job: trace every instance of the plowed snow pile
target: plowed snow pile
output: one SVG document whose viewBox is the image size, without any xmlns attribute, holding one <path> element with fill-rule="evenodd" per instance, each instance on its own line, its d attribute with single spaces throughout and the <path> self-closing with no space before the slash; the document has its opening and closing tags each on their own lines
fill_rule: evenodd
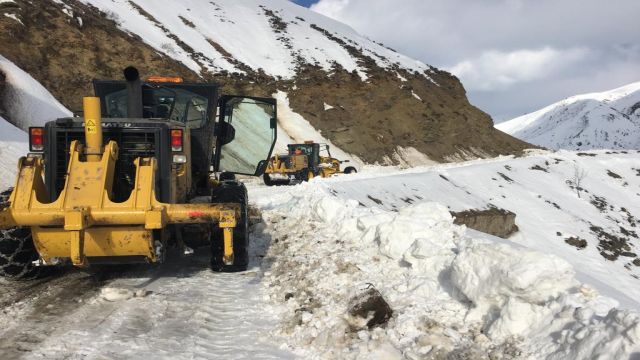
<svg viewBox="0 0 640 360">
<path fill-rule="evenodd" d="M 428 200 L 405 202 L 391 210 L 357 200 L 361 192 L 369 192 L 373 197 L 392 196 L 399 187 L 393 183 L 394 177 L 359 174 L 356 182 L 346 177 L 308 183 L 288 188 L 253 188 L 250 197 L 261 210 L 264 222 L 256 229 L 270 244 L 265 263 L 264 285 L 275 312 L 280 313 L 279 335 L 290 338 L 289 347 L 304 358 L 409 359 L 433 358 L 550 359 L 625 359 L 640 350 L 640 318 L 635 311 L 617 308 L 617 301 L 599 293 L 595 288 L 576 279 L 576 269 L 560 256 L 530 250 L 509 242 L 454 225 L 448 207 Z M 354 316 L 350 310 L 354 300 L 371 289 L 377 289 L 393 312 L 387 323 L 372 324 L 382 306 L 373 307 L 366 319 Z M 425 187 L 432 185 L 428 170 L 410 175 L 421 178 Z M 504 160 L 515 168 L 518 162 L 540 161 L 536 156 L 529 159 Z M 379 191 L 371 186 L 374 181 L 387 182 L 387 191 Z M 578 269 L 581 275 L 588 274 L 591 269 Z"/>
<path fill-rule="evenodd" d="M 4 176 L 0 177 L 0 191 L 4 190 L 13 185 L 15 180 L 13 174 L 15 174 L 17 170 L 17 159 L 22 156 L 26 155 L 28 148 L 27 134 L 5 120 L 4 118 L 0 117 L 0 170 Z"/>
<path fill-rule="evenodd" d="M 70 116 L 71 112 L 66 109 L 40 84 L 28 74 L 0 54 L 0 73 L 5 75 L 5 85 L 0 102 L 0 108 L 6 112 L 6 118 L 0 117 L 0 170 L 3 175 L 0 179 L 0 192 L 14 184 L 14 175 L 17 171 L 17 162 L 18 158 L 27 154 L 28 150 L 28 142 L 26 130 L 31 126 L 42 126 L 48 121 L 53 120 L 58 117 Z"/>
</svg>

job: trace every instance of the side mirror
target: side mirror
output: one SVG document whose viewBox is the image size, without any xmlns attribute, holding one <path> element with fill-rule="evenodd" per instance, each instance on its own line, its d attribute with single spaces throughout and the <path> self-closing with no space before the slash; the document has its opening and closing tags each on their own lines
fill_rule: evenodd
<svg viewBox="0 0 640 360">
<path fill-rule="evenodd" d="M 256 168 L 255 176 L 259 176 L 263 174 L 265 171 L 268 165 L 268 161 L 266 160 L 261 160 L 258 164 Z"/>
<path fill-rule="evenodd" d="M 222 123 L 218 123 L 217 127 L 216 136 L 220 139 L 221 145 L 225 145 L 230 143 L 234 140 L 235 136 L 235 129 L 231 124 L 224 122 L 220 122 Z"/>
</svg>

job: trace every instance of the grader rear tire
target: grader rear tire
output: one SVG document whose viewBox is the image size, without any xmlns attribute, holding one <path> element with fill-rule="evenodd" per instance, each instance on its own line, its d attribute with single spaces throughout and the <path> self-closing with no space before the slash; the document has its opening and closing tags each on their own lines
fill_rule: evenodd
<svg viewBox="0 0 640 360">
<path fill-rule="evenodd" d="M 215 224 L 212 232 L 211 245 L 212 252 L 211 263 L 212 270 L 218 272 L 237 272 L 247 270 L 249 262 L 249 256 L 248 252 L 249 242 L 249 232 L 248 199 L 246 187 L 242 183 L 228 181 L 230 182 L 223 182 L 219 187 L 215 189 L 212 198 L 212 203 L 239 203 L 241 207 L 241 217 L 237 220 L 237 224 L 233 232 L 234 263 L 230 265 L 224 264 L 223 259 L 223 249 L 224 243 L 222 230 Z"/>
<path fill-rule="evenodd" d="M 344 173 L 346 174 L 357 173 L 357 171 L 355 167 L 353 167 L 349 166 L 344 169 Z"/>
<path fill-rule="evenodd" d="M 40 277 L 42 268 L 33 265 L 33 261 L 39 260 L 39 256 L 34 246 L 30 228 L 18 227 L 5 230 L 0 230 L 0 276 L 10 280 L 32 280 Z M 10 189 L 0 193 L 0 210 L 9 205 L 8 201 L 12 190 Z"/>
</svg>

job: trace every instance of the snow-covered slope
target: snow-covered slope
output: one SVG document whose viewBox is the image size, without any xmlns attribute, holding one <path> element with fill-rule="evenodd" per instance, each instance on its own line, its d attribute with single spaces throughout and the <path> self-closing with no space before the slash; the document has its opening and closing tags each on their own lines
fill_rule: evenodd
<svg viewBox="0 0 640 360">
<path fill-rule="evenodd" d="M 637 258 L 640 178 L 640 153 L 607 153 L 603 151 L 585 154 L 539 152 L 523 158 L 506 158 L 384 173 L 385 168 L 376 167 L 355 175 L 323 179 L 287 188 L 267 188 L 255 185 L 250 188 L 250 198 L 262 212 L 263 221 L 254 231 L 271 245 L 266 255 L 264 288 L 281 318 L 278 334 L 289 339 L 288 347 L 304 358 L 402 359 L 437 358 L 568 359 L 627 359 L 640 349 L 640 284 Z M 515 211 L 520 232 L 505 241 L 454 225 L 449 210 L 486 208 L 489 204 Z M 367 328 L 362 320 L 348 313 L 354 298 L 373 287 L 379 291 L 394 312 L 386 326 Z M 587 169 L 579 196 L 572 184 L 574 168 Z M 613 258 L 616 246 L 624 250 Z M 585 240 L 583 245 L 571 239 Z"/>
<path fill-rule="evenodd" d="M 28 151 L 28 140 L 26 131 L 29 126 L 41 126 L 46 122 L 60 117 L 72 115 L 69 111 L 62 105 L 40 84 L 29 75 L 7 59 L 0 55 L 0 72 L 4 74 L 3 95 L 0 99 L 6 118 L 0 117 L 0 170 L 3 174 L 0 178 L 0 191 L 6 189 L 14 184 L 18 158 L 25 155 Z"/>
<path fill-rule="evenodd" d="M 600 93 L 592 93 L 571 97 L 537 111 L 496 125 L 498 129 L 525 141 L 553 149 L 569 149 L 574 150 L 597 149 L 640 149 L 640 81 L 616 89 Z"/>
<path fill-rule="evenodd" d="M 285 0 L 217 0 L 213 1 L 197 0 L 187 0 L 171 2 L 150 0 L 81 0 L 95 6 L 109 15 L 124 29 L 139 36 L 147 43 L 163 53 L 179 60 L 196 72 L 206 71 L 217 72 L 223 71 L 243 73 L 246 67 L 255 70 L 262 69 L 266 74 L 284 78 L 292 78 L 300 65 L 316 65 L 328 71 L 338 65 L 350 72 L 355 71 L 365 80 L 367 75 L 357 58 L 337 42 L 321 33 L 325 30 L 343 42 L 362 49 L 364 54 L 373 58 L 380 67 L 389 68 L 396 66 L 419 72 L 430 70 L 429 66 L 392 51 L 360 35 L 347 26 Z"/>
<path fill-rule="evenodd" d="M 0 192 L 14 185 L 16 169 L 17 169 L 17 159 L 22 156 L 26 155 L 28 151 L 28 144 L 27 133 L 17 128 L 5 120 L 4 118 L 0 117 L 0 172 L 3 176 L 0 176 Z"/>
<path fill-rule="evenodd" d="M 48 121 L 54 120 L 61 117 L 71 116 L 73 114 L 56 100 L 53 95 L 36 80 L 6 58 L 0 55 L 0 70 L 5 76 L 3 96 L 0 100 L 3 106 L 7 120 L 16 126 L 26 131 L 29 126 L 42 126 Z"/>
</svg>

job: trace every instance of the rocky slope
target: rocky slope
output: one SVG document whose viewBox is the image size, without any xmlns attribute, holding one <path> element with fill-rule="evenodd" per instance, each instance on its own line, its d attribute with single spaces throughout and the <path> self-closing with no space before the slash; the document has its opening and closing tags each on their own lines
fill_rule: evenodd
<svg viewBox="0 0 640 360">
<path fill-rule="evenodd" d="M 287 93 L 292 110 L 301 115 L 335 145 L 367 162 L 401 162 L 403 154 L 416 149 L 436 162 L 517 152 L 530 145 L 493 129 L 491 117 L 468 103 L 464 89 L 457 78 L 448 73 L 416 61 L 363 37 L 348 27 L 284 0 L 219 0 L 215 1 L 187 0 L 173 3 L 171 8 L 154 1 L 58 0 L 8 0 L 0 4 L 0 53 L 30 74 L 71 110 L 79 110 L 81 96 L 91 93 L 90 80 L 94 78 L 118 78 L 123 67 L 135 63 L 143 74 L 178 75 L 188 79 L 220 82 L 224 92 L 265 96 L 281 91 Z"/>
<path fill-rule="evenodd" d="M 553 149 L 587 150 L 592 149 L 640 149 L 640 81 L 619 88 L 604 92 L 579 95 L 568 98 L 537 111 L 496 125 L 496 128 L 528 142 Z"/>
</svg>

